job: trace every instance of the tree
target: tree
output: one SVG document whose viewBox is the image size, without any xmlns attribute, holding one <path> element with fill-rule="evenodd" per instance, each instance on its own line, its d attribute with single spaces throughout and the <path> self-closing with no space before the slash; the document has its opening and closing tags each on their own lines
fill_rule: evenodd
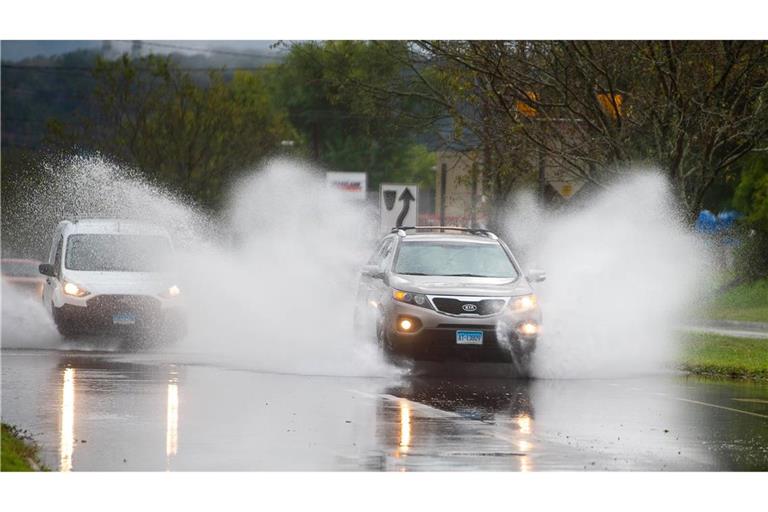
<svg viewBox="0 0 768 512">
<path fill-rule="evenodd" d="M 768 235 L 768 157 L 763 155 L 752 159 L 742 172 L 734 197 L 734 205 L 744 216 L 744 220 Z"/>
<path fill-rule="evenodd" d="M 493 140 L 510 142 L 511 147 L 543 152 L 547 159 L 577 176 L 600 186 L 632 164 L 651 163 L 660 166 L 668 175 L 683 206 L 692 214 L 700 208 L 704 195 L 722 173 L 749 152 L 768 131 L 768 43 L 757 41 L 531 41 L 464 41 L 442 42 L 416 41 L 415 59 L 443 69 L 446 74 L 462 77 L 452 89 L 463 97 L 470 109 L 452 108 L 453 115 L 476 126 L 473 131 L 494 130 Z M 458 104 L 456 96 L 446 96 L 442 87 L 422 73 L 419 78 L 433 91 L 436 101 Z M 511 166 L 524 174 L 529 157 Z M 497 173 L 504 167 L 489 165 L 486 172 Z"/>
<path fill-rule="evenodd" d="M 537 166 L 535 146 L 518 132 L 515 125 L 509 123 L 509 119 L 497 112 L 486 82 L 487 76 L 463 60 L 455 58 L 469 43 L 461 41 L 444 41 L 438 42 L 418 41 L 405 44 L 403 51 L 392 54 L 403 70 L 396 80 L 384 83 L 368 84 L 367 88 L 377 94 L 397 99 L 396 105 L 410 105 L 411 109 L 405 112 L 415 122 L 430 126 L 436 137 L 432 143 L 441 148 L 461 151 L 474 162 L 468 181 L 482 182 L 482 191 L 490 200 L 491 205 L 504 205 L 513 190 L 522 184 L 534 180 Z M 499 209 L 491 209 L 491 226 L 498 224 Z M 478 41 L 471 44 L 492 45 L 489 41 Z"/>
<path fill-rule="evenodd" d="M 433 159 L 415 139 L 425 126 L 417 122 L 413 115 L 417 108 L 414 101 L 378 93 L 388 84 L 399 79 L 406 59 L 401 58 L 406 46 L 403 42 L 330 41 L 294 44 L 284 62 L 271 68 L 270 81 L 276 101 L 286 109 L 292 123 L 300 132 L 305 155 L 329 168 L 344 171 L 363 171 L 369 173 L 369 185 L 375 188 L 384 179 L 417 180 L 428 186 L 433 183 Z"/>
<path fill-rule="evenodd" d="M 215 206 L 221 198 L 222 190 L 235 174 L 254 165 L 279 150 L 281 140 L 294 138 L 295 134 L 284 114 L 273 102 L 263 79 L 259 74 L 241 71 L 235 72 L 231 80 L 225 80 L 220 72 L 210 72 L 205 83 L 198 83 L 187 73 L 179 69 L 170 58 L 152 55 L 134 60 L 125 55 L 114 61 L 99 59 L 94 69 L 96 81 L 93 99 L 97 115 L 81 119 L 78 127 L 59 123 L 51 126 L 51 139 L 62 145 L 80 145 L 98 151 L 138 169 L 209 206 Z"/>
</svg>

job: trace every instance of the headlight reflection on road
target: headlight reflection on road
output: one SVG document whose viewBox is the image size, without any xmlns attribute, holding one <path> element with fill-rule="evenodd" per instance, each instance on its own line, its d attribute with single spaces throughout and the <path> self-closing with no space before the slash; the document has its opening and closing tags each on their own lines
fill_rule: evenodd
<svg viewBox="0 0 768 512">
<path fill-rule="evenodd" d="M 178 417 L 179 409 L 178 386 L 174 378 L 169 381 L 167 388 L 166 427 L 166 455 L 168 458 L 177 454 L 178 448 Z"/>
<path fill-rule="evenodd" d="M 526 414 L 515 417 L 515 421 L 518 426 L 521 433 L 527 435 L 531 433 L 531 418 Z"/>
<path fill-rule="evenodd" d="M 520 459 L 520 472 L 528 472 L 532 470 L 532 462 L 529 454 L 533 447 L 533 444 L 524 438 L 518 441 L 517 444 L 518 450 L 523 453 Z M 521 414 L 514 419 L 519 429 L 520 435 L 526 437 L 530 435 L 532 431 L 532 420 L 528 414 Z"/>
<path fill-rule="evenodd" d="M 72 469 L 72 462 L 74 447 L 74 431 L 75 399 L 74 380 L 75 382 L 75 369 L 71 368 L 65 368 L 63 375 L 62 399 L 61 412 L 60 453 L 59 471 L 68 472 Z"/>
<path fill-rule="evenodd" d="M 518 442 L 518 447 L 519 451 L 523 454 L 520 458 L 520 472 L 530 472 L 532 469 L 532 462 L 529 453 L 532 448 L 532 444 L 526 440 L 522 440 Z"/>
<path fill-rule="evenodd" d="M 411 440 L 411 415 L 412 413 L 409 401 L 401 399 L 399 402 L 400 414 L 400 437 L 397 455 L 406 454 L 410 448 Z"/>
</svg>

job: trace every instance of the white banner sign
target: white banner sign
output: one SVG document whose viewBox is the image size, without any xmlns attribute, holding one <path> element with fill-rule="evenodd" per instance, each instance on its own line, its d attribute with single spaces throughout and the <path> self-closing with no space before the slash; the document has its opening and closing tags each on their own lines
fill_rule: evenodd
<svg viewBox="0 0 768 512">
<path fill-rule="evenodd" d="M 364 201 L 366 200 L 367 182 L 367 174 L 363 172 L 326 172 L 326 183 L 330 186 L 342 191 L 353 199 Z"/>
</svg>

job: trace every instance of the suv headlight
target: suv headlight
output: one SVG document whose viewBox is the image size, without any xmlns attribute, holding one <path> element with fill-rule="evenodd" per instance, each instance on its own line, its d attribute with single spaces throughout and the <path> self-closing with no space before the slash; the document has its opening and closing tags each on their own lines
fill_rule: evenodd
<svg viewBox="0 0 768 512">
<path fill-rule="evenodd" d="M 428 299 L 425 295 L 416 293 L 409 292 L 393 289 L 392 292 L 393 298 L 397 301 L 406 303 L 426 308 L 431 309 L 431 306 Z"/>
<path fill-rule="evenodd" d="M 63 292 L 67 295 L 77 297 L 81 297 L 85 296 L 89 294 L 89 292 L 76 284 L 71 282 L 66 282 L 63 288 Z"/>
<path fill-rule="evenodd" d="M 510 300 L 509 307 L 512 311 L 520 313 L 534 310 L 538 307 L 538 303 L 537 298 L 535 294 L 531 294 L 522 296 L 514 297 Z"/>
</svg>

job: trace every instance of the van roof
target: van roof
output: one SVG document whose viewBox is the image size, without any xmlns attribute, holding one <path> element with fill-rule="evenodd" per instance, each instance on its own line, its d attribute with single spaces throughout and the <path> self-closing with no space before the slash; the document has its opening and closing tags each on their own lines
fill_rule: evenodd
<svg viewBox="0 0 768 512">
<path fill-rule="evenodd" d="M 149 234 L 169 236 L 168 231 L 162 227 L 151 223 L 141 221 L 126 219 L 79 219 L 73 220 L 62 221 L 64 234 L 84 234 L 88 233 L 99 234 Z"/>
</svg>

